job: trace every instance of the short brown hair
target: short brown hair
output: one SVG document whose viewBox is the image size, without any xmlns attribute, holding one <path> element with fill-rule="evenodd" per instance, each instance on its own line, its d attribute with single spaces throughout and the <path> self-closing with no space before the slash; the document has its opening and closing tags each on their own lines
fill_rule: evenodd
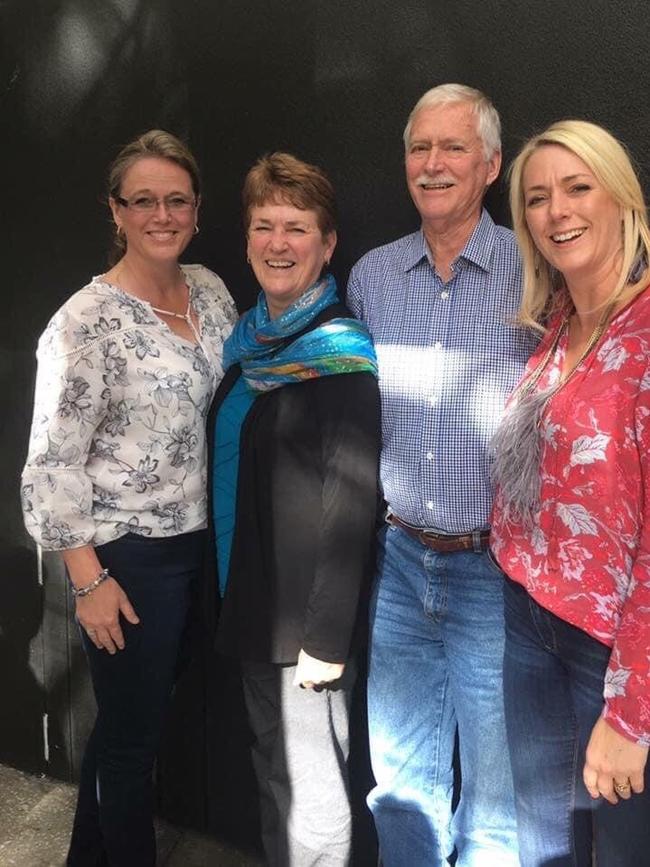
<svg viewBox="0 0 650 867">
<path fill-rule="evenodd" d="M 120 196 L 123 179 L 129 168 L 142 158 L 151 157 L 163 158 L 178 165 L 189 174 L 194 194 L 198 201 L 200 194 L 200 175 L 197 163 L 189 148 L 178 138 L 165 130 L 153 129 L 140 135 L 122 148 L 109 167 L 107 183 L 107 192 L 109 197 L 114 199 Z M 109 258 L 113 265 L 124 253 L 126 249 L 124 238 L 116 232 Z"/>
<path fill-rule="evenodd" d="M 246 232 L 250 225 L 252 208 L 276 201 L 286 202 L 302 210 L 312 210 L 316 212 L 318 225 L 322 234 L 326 235 L 335 232 L 337 225 L 336 201 L 333 186 L 324 171 L 318 167 L 305 162 L 288 153 L 275 152 L 261 157 L 248 172 L 243 185 L 242 198 L 244 225 Z"/>
</svg>

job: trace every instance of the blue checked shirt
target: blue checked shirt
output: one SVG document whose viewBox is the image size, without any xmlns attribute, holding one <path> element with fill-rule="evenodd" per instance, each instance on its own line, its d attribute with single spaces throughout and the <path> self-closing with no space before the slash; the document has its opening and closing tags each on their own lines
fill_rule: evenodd
<svg viewBox="0 0 650 867">
<path fill-rule="evenodd" d="M 353 267 L 348 286 L 348 304 L 353 313 L 367 324 L 376 344 L 382 402 L 382 437 L 381 478 L 385 497 L 392 512 L 411 525 L 456 535 L 487 527 L 492 497 L 487 449 L 509 393 L 518 382 L 537 337 L 511 323 L 520 303 L 521 267 L 513 232 L 495 224 L 484 209 L 480 220 L 462 252 L 453 263 L 453 278 L 445 284 L 436 273 L 422 230 L 369 252 Z"/>
</svg>

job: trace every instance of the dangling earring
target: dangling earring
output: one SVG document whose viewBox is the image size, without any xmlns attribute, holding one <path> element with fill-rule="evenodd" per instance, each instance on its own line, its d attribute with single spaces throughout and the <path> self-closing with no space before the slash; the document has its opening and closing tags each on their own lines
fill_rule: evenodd
<svg viewBox="0 0 650 867">
<path fill-rule="evenodd" d="M 124 238 L 124 234 L 122 226 L 118 225 L 116 225 L 116 234 L 117 238 L 122 239 Z"/>
<path fill-rule="evenodd" d="M 534 256 L 534 262 L 533 260 L 535 277 L 539 279 L 540 273 L 540 255 L 538 250 L 536 250 Z"/>
<path fill-rule="evenodd" d="M 628 283 L 635 284 L 639 282 L 644 274 L 648 267 L 648 262 L 644 252 L 640 250 L 637 254 L 632 264 L 628 278 Z"/>
<path fill-rule="evenodd" d="M 551 286 L 554 291 L 558 291 L 566 288 L 566 286 L 563 275 L 559 270 L 552 266 L 549 266 L 549 273 Z"/>
<path fill-rule="evenodd" d="M 195 223 L 194 232 L 193 234 L 195 235 L 199 234 L 199 228 L 198 223 Z"/>
<path fill-rule="evenodd" d="M 330 263 L 330 259 L 325 259 L 324 263 L 324 267 L 329 267 Z"/>
</svg>

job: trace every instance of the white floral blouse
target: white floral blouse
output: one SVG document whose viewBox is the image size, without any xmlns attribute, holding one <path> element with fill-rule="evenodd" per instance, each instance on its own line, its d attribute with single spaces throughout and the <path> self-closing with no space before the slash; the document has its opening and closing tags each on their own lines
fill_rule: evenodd
<svg viewBox="0 0 650 867">
<path fill-rule="evenodd" d="M 44 549 L 57 550 L 105 543 L 130 532 L 156 537 L 174 535 L 199 529 L 206 525 L 206 457 L 205 420 L 213 394 L 223 374 L 221 349 L 237 317 L 234 304 L 220 277 L 200 265 L 182 265 L 199 323 L 200 343 L 195 344 L 176 335 L 154 312 L 149 304 L 96 277 L 72 297 L 57 311 L 39 340 L 35 402 L 28 456 L 22 479 L 22 500 L 27 530 Z"/>
</svg>

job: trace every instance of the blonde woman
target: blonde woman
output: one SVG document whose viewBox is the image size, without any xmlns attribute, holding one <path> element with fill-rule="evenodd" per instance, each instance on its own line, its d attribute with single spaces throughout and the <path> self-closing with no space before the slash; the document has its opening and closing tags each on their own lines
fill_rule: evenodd
<svg viewBox="0 0 650 867">
<path fill-rule="evenodd" d="M 494 443 L 497 490 L 492 523 L 491 551 L 507 576 L 505 599 L 507 637 L 504 668 L 506 716 L 515 787 L 522 867 L 590 865 L 594 851 L 599 865 L 636 867 L 648 862 L 650 832 L 646 761 L 650 739 L 650 297 L 648 266 L 650 236 L 641 189 L 625 149 L 607 131 L 591 123 L 570 120 L 557 123 L 525 144 L 511 171 L 511 208 L 525 267 L 525 286 L 520 321 L 546 333 L 515 394 Z"/>
</svg>

